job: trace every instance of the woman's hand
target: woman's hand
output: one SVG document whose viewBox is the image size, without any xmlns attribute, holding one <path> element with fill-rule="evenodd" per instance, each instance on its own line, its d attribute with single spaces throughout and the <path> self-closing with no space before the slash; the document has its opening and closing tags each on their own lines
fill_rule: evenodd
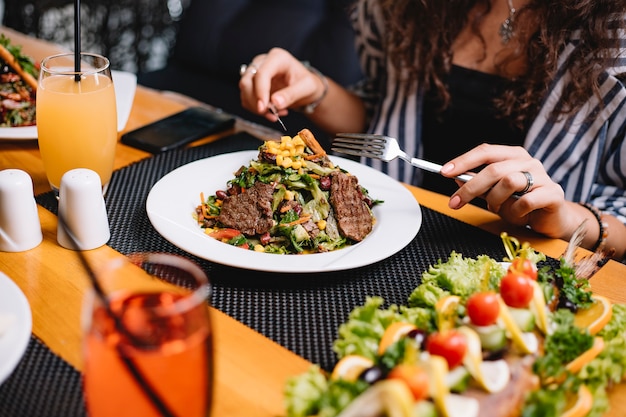
<svg viewBox="0 0 626 417">
<path fill-rule="evenodd" d="M 288 113 L 287 109 L 303 106 L 312 102 L 322 95 L 325 87 L 320 78 L 309 70 L 286 50 L 279 48 L 273 48 L 268 53 L 256 56 L 248 65 L 246 71 L 242 74 L 239 84 L 242 106 L 253 113 L 264 115 L 269 121 L 276 121 L 276 116 L 271 113 L 268 106 L 272 102 L 281 117 Z"/>
<path fill-rule="evenodd" d="M 449 207 L 455 209 L 461 208 L 476 197 L 480 197 L 486 200 L 489 210 L 497 214 L 510 223 L 521 226 L 528 225 L 534 230 L 550 237 L 569 239 L 575 230 L 586 217 L 584 211 L 579 209 L 578 205 L 565 201 L 563 189 L 549 177 L 540 161 L 530 156 L 524 148 L 511 146 L 483 144 L 445 164 L 441 171 L 444 176 L 450 177 L 485 166 L 471 180 L 461 186 L 457 192 L 450 198 Z"/>
</svg>

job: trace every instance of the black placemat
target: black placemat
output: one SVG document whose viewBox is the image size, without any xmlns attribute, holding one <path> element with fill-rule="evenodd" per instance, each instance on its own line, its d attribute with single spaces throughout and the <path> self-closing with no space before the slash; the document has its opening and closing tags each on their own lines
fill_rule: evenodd
<svg viewBox="0 0 626 417">
<path fill-rule="evenodd" d="M 111 229 L 111 238 L 108 245 L 125 255 L 135 251 L 162 251 L 181 254 L 199 262 L 209 275 L 214 287 L 212 303 L 217 308 L 305 358 L 327 369 L 331 368 L 336 360 L 331 348 L 337 329 L 354 307 L 360 305 L 368 295 L 380 295 L 389 303 L 403 304 L 412 290 L 419 284 L 421 272 L 439 259 L 446 259 L 454 249 L 468 256 L 488 254 L 500 259 L 504 254 L 502 243 L 498 237 L 429 209 L 422 207 L 423 223 L 418 235 L 408 246 L 392 257 L 369 266 L 338 272 L 300 274 L 281 271 L 279 258 L 276 273 L 260 272 L 223 266 L 197 258 L 172 245 L 157 233 L 147 218 L 145 202 L 150 189 L 163 176 L 178 167 L 193 161 L 226 152 L 257 148 L 261 144 L 257 139 L 244 132 L 201 147 L 168 152 L 136 163 L 115 172 L 112 178 L 106 199 Z M 37 197 L 38 202 L 56 213 L 56 200 L 51 192 Z"/>
<path fill-rule="evenodd" d="M 81 386 L 81 374 L 55 354 L 38 339 L 32 336 L 24 356 L 9 378 L 0 387 L 0 417 L 81 417 L 86 415 Z"/>
<path fill-rule="evenodd" d="M 350 270 L 324 273 L 300 274 L 281 271 L 270 273 L 228 267 L 197 258 L 172 245 L 158 234 L 147 219 L 145 203 L 149 191 L 158 180 L 177 167 L 196 160 L 227 152 L 256 149 L 260 144 L 259 140 L 245 133 L 240 133 L 213 143 L 199 147 L 172 151 L 151 157 L 114 172 L 106 198 L 111 234 L 108 245 L 124 254 L 139 251 L 162 251 L 180 254 L 198 262 L 209 275 L 214 288 L 212 303 L 215 307 L 310 361 L 330 370 L 336 361 L 332 346 L 339 325 L 345 321 L 350 311 L 371 295 L 383 296 L 387 304 L 404 304 L 408 296 L 419 283 L 422 272 L 439 259 L 446 259 L 453 250 L 468 256 L 487 254 L 497 258 L 504 256 L 503 245 L 498 237 L 424 207 L 421 230 L 410 244 L 392 257 L 368 266 Z M 81 416 L 85 414 L 80 385 L 80 373 L 57 356 L 33 336 L 27 351 L 14 373 L 0 388 L 0 416 Z M 57 213 L 57 200 L 51 192 L 36 197 L 37 202 L 53 212 Z"/>
</svg>

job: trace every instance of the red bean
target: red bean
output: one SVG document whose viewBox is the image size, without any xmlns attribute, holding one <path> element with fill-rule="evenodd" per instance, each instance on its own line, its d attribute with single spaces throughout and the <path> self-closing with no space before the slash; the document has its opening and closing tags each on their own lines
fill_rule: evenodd
<svg viewBox="0 0 626 417">
<path fill-rule="evenodd" d="M 319 179 L 320 184 L 320 189 L 326 191 L 330 190 L 331 184 L 331 180 L 330 176 L 324 176 Z"/>
<path fill-rule="evenodd" d="M 260 242 L 262 245 L 266 245 L 270 242 L 271 236 L 269 232 L 266 232 L 260 236 Z"/>
</svg>

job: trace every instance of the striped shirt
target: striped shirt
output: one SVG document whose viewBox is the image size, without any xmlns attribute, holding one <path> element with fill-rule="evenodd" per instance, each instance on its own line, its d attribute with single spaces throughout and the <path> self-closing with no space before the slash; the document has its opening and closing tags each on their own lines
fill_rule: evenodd
<svg viewBox="0 0 626 417">
<path fill-rule="evenodd" d="M 531 124 L 524 141 L 524 147 L 535 158 L 540 160 L 552 180 L 560 184 L 568 200 L 576 202 L 589 202 L 603 211 L 616 217 L 626 224 L 626 74 L 626 14 L 620 25 L 621 48 L 611 55 L 617 57 L 600 77 L 600 98 L 593 94 L 578 112 L 554 122 L 549 116 L 560 104 L 561 92 L 568 88 L 571 78 L 566 66 L 567 58 L 577 47 L 577 38 L 575 33 L 563 50 L 559 60 L 560 66 L 536 119 Z M 422 98 L 418 85 L 411 85 L 408 89 L 398 78 L 386 54 L 382 15 L 378 0 L 361 0 L 353 11 L 352 19 L 356 32 L 356 43 L 365 78 L 355 91 L 364 98 L 370 116 L 369 133 L 383 134 L 397 138 L 402 148 L 410 155 L 422 156 L 421 130 Z M 367 159 L 365 163 L 403 182 L 421 185 L 421 172 L 410 165 L 397 160 L 388 163 Z M 592 112 L 593 118 L 587 118 L 588 112 Z"/>
</svg>

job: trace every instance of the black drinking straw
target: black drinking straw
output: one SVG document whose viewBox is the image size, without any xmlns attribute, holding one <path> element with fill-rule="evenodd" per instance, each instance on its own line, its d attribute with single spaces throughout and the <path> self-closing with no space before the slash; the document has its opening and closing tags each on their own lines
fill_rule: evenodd
<svg viewBox="0 0 626 417">
<path fill-rule="evenodd" d="M 106 313 L 113 320 L 116 330 L 127 337 L 130 340 L 136 341 L 137 339 L 125 326 L 120 317 L 111 308 L 106 295 L 84 254 L 79 248 L 74 234 L 68 230 L 68 235 L 71 245 L 77 254 L 83 268 L 87 274 L 94 290 L 96 296 L 103 305 Z M 117 345 L 117 350 L 122 361 L 129 372 L 137 382 L 144 393 L 163 417 L 175 417 L 175 415 L 156 391 L 154 387 L 146 380 L 133 359 L 125 355 L 121 350 L 119 345 Z M 65 224 L 63 216 L 59 215 L 59 222 Z"/>
<path fill-rule="evenodd" d="M 80 21 L 80 0 L 75 0 L 74 9 L 74 24 L 75 62 L 74 68 L 75 70 L 75 81 L 80 82 L 81 61 L 80 58 L 81 47 L 80 36 L 81 38 L 80 29 L 81 26 Z"/>
</svg>

